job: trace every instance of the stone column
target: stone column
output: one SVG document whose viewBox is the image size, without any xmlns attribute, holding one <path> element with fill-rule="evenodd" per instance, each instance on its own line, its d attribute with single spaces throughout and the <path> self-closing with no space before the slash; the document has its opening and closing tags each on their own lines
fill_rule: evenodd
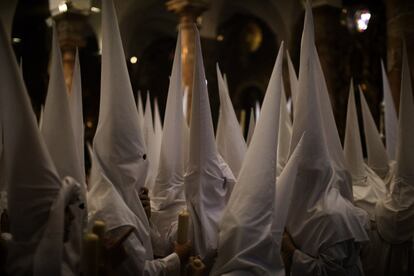
<svg viewBox="0 0 414 276">
<path fill-rule="evenodd" d="M 410 49 L 413 49 L 414 45 L 414 1 L 410 0 L 387 0 L 386 3 L 387 29 L 387 68 L 390 85 L 397 111 L 399 106 L 399 100 L 401 76 L 402 58 L 402 40 L 405 39 L 408 52 L 409 63 L 411 72 L 411 78 L 413 81 L 414 59 L 414 55 L 410 53 Z"/>
<path fill-rule="evenodd" d="M 87 22 L 87 16 L 82 14 L 68 12 L 58 15 L 53 18 L 55 22 L 58 35 L 59 42 L 62 54 L 64 75 L 67 88 L 69 93 L 71 93 L 72 82 L 76 51 L 76 48 L 80 48 L 85 46 L 86 42 L 83 35 Z"/>
<path fill-rule="evenodd" d="M 191 114 L 192 91 L 193 85 L 193 80 L 195 52 L 195 35 L 193 25 L 197 23 L 197 18 L 207 9 L 209 4 L 207 0 L 170 0 L 166 2 L 167 10 L 174 12 L 179 16 L 179 27 L 181 31 L 182 63 L 182 75 L 183 85 L 188 88 L 188 105 L 187 103 L 188 125 L 190 120 Z"/>
</svg>

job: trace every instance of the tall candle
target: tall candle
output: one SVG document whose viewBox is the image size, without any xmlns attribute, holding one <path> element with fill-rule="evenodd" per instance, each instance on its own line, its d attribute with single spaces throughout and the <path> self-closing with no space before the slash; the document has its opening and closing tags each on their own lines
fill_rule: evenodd
<svg viewBox="0 0 414 276">
<path fill-rule="evenodd" d="M 95 220 L 93 225 L 92 232 L 93 233 L 97 235 L 99 239 L 98 244 L 98 262 L 101 270 L 104 269 L 104 247 L 103 242 L 104 236 L 106 229 L 106 225 L 104 221 L 100 220 Z"/>
<path fill-rule="evenodd" d="M 178 216 L 178 222 L 177 239 L 177 243 L 180 244 L 184 244 L 188 241 L 188 237 L 189 219 L 190 215 L 189 214 L 186 210 L 184 210 L 180 212 Z"/>
<path fill-rule="evenodd" d="M 99 245 L 99 237 L 95 234 L 91 233 L 87 233 L 84 237 L 83 242 L 82 268 L 83 274 L 85 276 L 97 276 L 99 275 L 98 271 L 99 263 L 98 259 Z"/>
</svg>

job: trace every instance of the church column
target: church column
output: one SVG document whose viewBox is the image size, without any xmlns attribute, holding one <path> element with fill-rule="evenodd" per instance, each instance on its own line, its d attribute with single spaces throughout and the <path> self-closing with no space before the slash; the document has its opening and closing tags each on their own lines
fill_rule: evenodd
<svg viewBox="0 0 414 276">
<path fill-rule="evenodd" d="M 192 90 L 193 84 L 194 63 L 195 57 L 195 34 L 193 28 L 193 24 L 196 24 L 197 19 L 208 7 L 208 0 L 169 0 L 166 4 L 167 9 L 175 13 L 179 16 L 179 27 L 181 31 L 182 61 L 182 78 L 184 86 L 188 88 L 187 118 L 189 124 L 191 113 Z"/>
<path fill-rule="evenodd" d="M 411 48 L 412 50 L 414 46 L 414 30 L 412 26 L 414 26 L 414 2 L 411 0 L 387 0 L 386 3 L 387 27 L 387 68 L 390 85 L 396 107 L 398 111 L 400 90 L 402 59 L 402 39 L 405 39 L 408 52 L 409 63 L 411 71 L 411 77 L 413 81 L 414 59 L 414 55 L 409 53 Z"/>
<path fill-rule="evenodd" d="M 71 92 L 73 74 L 75 59 L 76 52 L 76 48 L 84 47 L 86 43 L 82 34 L 85 28 L 86 24 L 86 16 L 82 14 L 70 13 L 66 13 L 56 16 L 53 18 L 55 22 L 58 35 L 59 42 L 62 54 L 64 75 L 66 85 L 69 93 Z"/>
</svg>

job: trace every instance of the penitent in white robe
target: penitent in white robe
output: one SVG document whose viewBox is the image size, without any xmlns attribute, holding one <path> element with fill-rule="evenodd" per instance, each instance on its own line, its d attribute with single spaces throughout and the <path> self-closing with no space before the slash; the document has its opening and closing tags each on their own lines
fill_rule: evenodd
<svg viewBox="0 0 414 276">
<path fill-rule="evenodd" d="M 292 259 L 291 276 L 316 275 L 325 276 L 353 276 L 364 275 L 360 261 L 359 262 L 360 245 L 352 240 L 341 242 L 320 251 L 317 257 L 310 256 L 299 250 L 295 250 Z"/>
</svg>

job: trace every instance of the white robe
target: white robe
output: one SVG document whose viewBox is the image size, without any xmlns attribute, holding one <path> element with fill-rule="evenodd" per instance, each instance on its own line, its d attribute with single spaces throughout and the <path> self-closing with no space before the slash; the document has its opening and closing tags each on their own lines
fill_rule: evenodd
<svg viewBox="0 0 414 276">
<path fill-rule="evenodd" d="M 355 276 L 364 275 L 359 258 L 360 245 L 352 240 L 341 242 L 320 251 L 316 257 L 311 256 L 299 250 L 295 250 L 292 258 L 291 275 L 296 276 L 318 275 L 319 276 Z"/>
<path fill-rule="evenodd" d="M 390 243 L 383 239 L 378 231 L 375 223 L 372 223 L 372 226 L 369 232 L 370 242 L 361 247 L 361 259 L 364 271 L 366 276 L 379 276 L 396 275 L 403 276 L 414 275 L 414 264 L 413 243 L 411 240 L 399 243 Z"/>
<path fill-rule="evenodd" d="M 124 248 L 128 257 L 116 271 L 116 275 L 122 275 L 126 276 L 129 275 L 133 276 L 137 275 L 150 276 L 169 276 L 180 275 L 180 260 L 177 254 L 174 253 L 166 257 L 161 259 L 149 260 L 145 260 L 145 249 L 140 242 L 136 232 L 133 232 L 123 243 Z"/>
</svg>

